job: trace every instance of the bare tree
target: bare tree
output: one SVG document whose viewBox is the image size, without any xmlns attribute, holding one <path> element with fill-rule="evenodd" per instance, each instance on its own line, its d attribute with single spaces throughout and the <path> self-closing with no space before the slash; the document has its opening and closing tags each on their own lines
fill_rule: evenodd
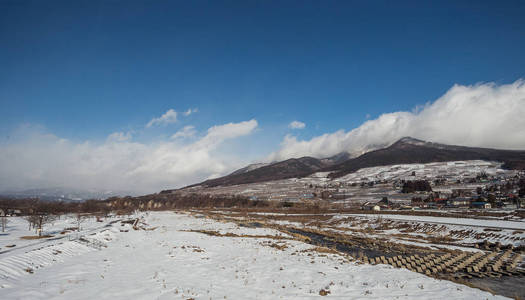
<svg viewBox="0 0 525 300">
<path fill-rule="evenodd" d="M 29 225 L 28 230 L 30 231 L 35 227 L 36 221 L 36 217 L 33 215 L 29 215 L 23 218 L 28 222 L 28 227 Z"/>
<path fill-rule="evenodd" d="M 105 203 L 104 204 L 100 206 L 100 214 L 105 218 L 109 217 L 108 216 L 111 212 L 111 207 Z"/>
<path fill-rule="evenodd" d="M 2 228 L 2 232 L 6 232 L 5 231 L 8 221 L 6 214 L 6 212 L 5 211 L 0 209 L 0 217 L 1 221 L 0 221 Z"/>
<path fill-rule="evenodd" d="M 81 225 L 85 220 L 89 219 L 90 216 L 87 214 L 81 212 L 77 212 L 75 215 L 75 219 L 77 223 L 77 231 L 81 231 Z"/>
<path fill-rule="evenodd" d="M 31 209 L 29 215 L 25 217 L 29 224 L 29 230 L 31 230 L 31 228 L 36 229 L 37 232 L 39 236 L 41 236 L 43 231 L 44 225 L 52 222 L 55 220 L 55 216 L 47 212 L 41 210 L 35 209 Z"/>
<path fill-rule="evenodd" d="M 42 233 L 44 225 L 52 222 L 55 220 L 55 216 L 53 215 L 48 214 L 44 213 L 41 213 L 37 214 L 35 219 L 36 221 L 36 226 L 39 237 L 40 235 L 41 237 Z"/>
</svg>

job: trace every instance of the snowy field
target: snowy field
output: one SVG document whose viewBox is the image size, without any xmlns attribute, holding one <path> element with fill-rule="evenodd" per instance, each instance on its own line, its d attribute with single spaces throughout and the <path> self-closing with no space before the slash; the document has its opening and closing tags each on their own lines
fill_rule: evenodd
<svg viewBox="0 0 525 300">
<path fill-rule="evenodd" d="M 320 297 L 326 293 L 329 298 L 352 299 L 504 299 L 502 297 L 447 281 L 440 281 L 417 273 L 382 265 L 363 265 L 350 262 L 347 257 L 313 250 L 314 246 L 288 239 L 281 233 L 273 229 L 240 227 L 233 223 L 224 223 L 205 218 L 170 212 L 156 212 L 143 215 L 143 227 L 151 230 L 133 230 L 129 224 L 116 223 L 88 232 L 85 238 L 102 243 L 104 247 L 98 248 L 89 243 L 73 240 L 42 241 L 41 246 L 0 254 L 0 299 L 308 299 Z M 248 235 L 252 237 L 214 236 L 186 230 L 202 230 L 217 231 L 223 234 Z M 4 236 L 0 236 L 0 242 L 5 245 Z"/>
<path fill-rule="evenodd" d="M 494 176 L 507 173 L 513 173 L 513 171 L 508 171 L 501 169 L 501 163 L 478 160 L 473 160 L 469 161 L 437 162 L 436 163 L 416 164 L 404 164 L 364 168 L 339 178 L 334 181 L 349 182 L 359 182 L 366 178 L 371 181 L 378 180 L 408 180 L 413 179 L 412 174 L 414 172 L 418 178 L 425 178 L 430 180 L 440 176 L 447 176 L 457 178 L 474 177 L 482 172 Z"/>
<path fill-rule="evenodd" d="M 24 218 L 18 217 L 8 217 L 7 232 L 0 232 L 0 254 L 4 251 L 14 251 L 23 248 L 29 248 L 33 245 L 42 245 L 43 240 L 38 240 L 20 239 L 24 236 L 33 236 L 37 235 L 36 231 L 29 228 L 29 224 Z M 79 225 L 73 215 L 63 216 L 44 226 L 42 233 L 42 235 L 49 235 L 53 236 L 53 239 L 64 239 L 66 240 L 75 238 L 79 233 L 75 230 L 63 230 L 69 228 L 75 228 Z M 80 225 L 83 234 L 94 232 L 102 228 L 108 223 L 117 219 L 114 217 L 103 218 L 101 222 L 97 222 L 95 217 L 92 217 L 83 219 Z M 13 245 L 15 247 L 5 247 Z"/>
<path fill-rule="evenodd" d="M 525 222 L 514 221 L 498 220 L 477 219 L 465 218 L 455 218 L 441 217 L 425 216 L 403 215 L 383 214 L 379 215 L 363 214 L 347 214 L 340 217 L 349 216 L 357 216 L 365 218 L 372 218 L 377 219 L 379 216 L 384 219 L 400 220 L 409 221 L 413 221 L 427 223 L 458 225 L 475 226 L 484 227 L 499 228 L 517 230 L 525 230 Z"/>
<path fill-rule="evenodd" d="M 373 228 L 377 237 L 386 237 L 393 241 L 398 243 L 411 244 L 422 246 L 429 246 L 432 248 L 437 248 L 460 249 L 464 251 L 477 251 L 473 248 L 468 249 L 457 246 L 479 243 L 486 241 L 493 243 L 499 243 L 502 245 L 512 245 L 516 247 L 523 246 L 525 239 L 525 222 L 500 220 L 424 216 L 383 214 L 379 215 L 361 214 L 340 214 L 332 217 L 327 223 L 335 224 L 334 229 L 348 228 L 355 229 Z M 448 237 L 447 243 L 438 245 L 432 244 L 432 237 L 437 238 Z M 389 230 L 384 230 L 385 222 L 388 222 Z M 403 237 L 410 234 L 411 238 Z M 366 235 L 371 236 L 370 231 Z"/>
</svg>

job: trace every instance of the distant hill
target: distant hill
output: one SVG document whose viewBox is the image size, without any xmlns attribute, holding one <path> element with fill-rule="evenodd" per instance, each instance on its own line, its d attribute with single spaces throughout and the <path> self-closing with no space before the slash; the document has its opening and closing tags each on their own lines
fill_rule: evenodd
<svg viewBox="0 0 525 300">
<path fill-rule="evenodd" d="M 91 190 L 85 190 L 57 187 L 52 188 L 38 188 L 22 190 L 0 192 L 0 196 L 11 198 L 37 198 L 44 201 L 61 201 L 68 202 L 81 201 L 91 199 L 105 199 L 114 196 L 119 196 L 128 195 L 130 193 L 122 192 Z"/>
<path fill-rule="evenodd" d="M 296 158 L 274 163 L 244 172 L 243 169 L 236 171 L 229 175 L 222 177 L 205 181 L 196 185 L 202 185 L 210 187 L 222 185 L 234 185 L 239 184 L 260 182 L 306 176 L 318 171 L 331 165 L 330 164 L 322 161 L 322 160 L 310 157 L 303 157 L 301 158 Z"/>
<path fill-rule="evenodd" d="M 261 182 L 291 178 L 298 178 L 307 176 L 320 171 L 331 172 L 329 176 L 335 178 L 354 172 L 362 168 L 398 164 L 423 163 L 470 160 L 498 161 L 503 163 L 503 168 L 512 169 L 525 169 L 525 151 L 504 150 L 447 145 L 423 141 L 409 137 L 405 137 L 385 148 L 368 152 L 352 159 L 350 154 L 344 152 L 329 158 L 319 159 L 311 157 L 294 158 L 269 164 L 254 164 L 238 170 L 226 176 L 205 181 L 191 186 L 203 185 L 209 187 Z"/>
<path fill-rule="evenodd" d="M 271 163 L 254 163 L 242 168 L 235 171 L 228 175 L 236 175 L 246 173 L 259 168 L 264 167 L 270 164 Z"/>
<path fill-rule="evenodd" d="M 320 162 L 315 162 L 316 166 L 320 164 L 324 166 L 329 166 L 341 163 L 351 158 L 350 154 L 346 152 L 342 152 L 338 154 L 331 157 L 321 159 L 317 159 L 310 157 L 306 157 L 298 158 L 299 162 L 303 162 L 307 164 L 309 159 L 311 164 L 312 159 Z M 271 165 L 285 163 L 286 161 L 281 162 L 265 163 L 257 163 L 251 164 L 247 166 L 237 170 L 228 175 L 229 176 L 242 174 L 247 173 L 254 170 Z M 272 166 L 272 168 L 278 167 L 279 169 L 283 165 Z M 287 160 L 289 164 L 294 159 L 289 159 L 291 160 Z"/>
<path fill-rule="evenodd" d="M 423 163 L 470 160 L 498 161 L 503 163 L 503 168 L 512 169 L 525 169 L 525 151 L 502 150 L 485 148 L 479 148 L 449 145 L 427 142 L 408 137 L 399 140 L 387 148 L 372 151 L 329 168 L 331 172 L 330 177 L 334 178 L 343 176 L 356 171 L 362 168 L 396 164 Z"/>
</svg>

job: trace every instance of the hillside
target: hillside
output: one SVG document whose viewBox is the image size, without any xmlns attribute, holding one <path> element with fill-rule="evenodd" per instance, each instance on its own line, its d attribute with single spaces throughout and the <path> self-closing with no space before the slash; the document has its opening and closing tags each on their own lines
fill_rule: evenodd
<svg viewBox="0 0 525 300">
<path fill-rule="evenodd" d="M 525 169 L 525 151 L 502 150 L 448 145 L 427 142 L 407 137 L 401 139 L 390 146 L 386 148 L 373 151 L 364 154 L 356 158 L 351 159 L 337 165 L 332 166 L 327 170 L 334 171 L 329 176 L 333 178 L 339 177 L 356 171 L 362 168 L 396 164 L 423 163 L 470 160 L 498 161 L 503 163 L 503 168 L 512 169 Z"/>
<path fill-rule="evenodd" d="M 301 158 L 294 158 L 264 166 L 245 172 L 239 170 L 229 175 L 222 177 L 205 181 L 199 184 L 210 187 L 222 185 L 232 185 L 267 181 L 306 176 L 318 171 L 331 165 L 318 159 L 310 157 L 303 157 Z"/>
<path fill-rule="evenodd" d="M 352 159 L 348 153 L 341 153 L 329 158 L 319 159 L 311 157 L 294 158 L 279 162 L 268 164 L 254 164 L 238 170 L 226 176 L 205 181 L 191 186 L 200 185 L 210 187 L 242 184 L 303 177 L 322 171 L 331 172 L 329 176 L 335 179 L 363 168 L 397 164 L 425 163 L 470 160 L 498 161 L 503 163 L 503 168 L 512 169 L 525 169 L 525 151 L 504 150 L 448 145 L 422 141 L 409 137 L 405 137 L 385 148 L 368 152 Z"/>
</svg>

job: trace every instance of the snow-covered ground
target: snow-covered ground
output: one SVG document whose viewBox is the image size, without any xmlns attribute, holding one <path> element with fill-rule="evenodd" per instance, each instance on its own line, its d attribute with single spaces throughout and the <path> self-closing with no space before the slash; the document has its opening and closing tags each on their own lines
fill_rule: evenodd
<svg viewBox="0 0 525 300">
<path fill-rule="evenodd" d="M 358 230 L 352 234 L 367 237 L 386 237 L 395 242 L 399 243 L 442 248 L 457 249 L 468 251 L 477 251 L 473 248 L 467 249 L 461 245 L 479 243 L 486 241 L 493 243 L 498 242 L 503 245 L 523 246 L 525 242 L 525 221 L 511 221 L 493 217 L 489 219 L 485 218 L 462 218 L 409 215 L 379 214 L 347 214 L 343 213 L 311 214 L 307 215 L 314 224 L 305 224 L 282 219 L 284 216 L 292 218 L 301 214 L 270 213 L 254 212 L 249 215 L 253 217 L 264 216 L 271 217 L 264 221 L 280 225 L 300 227 L 304 226 L 316 228 L 318 222 L 337 232 L 344 232 L 348 229 Z M 448 237 L 452 239 L 447 241 L 447 245 L 434 245 L 426 239 L 431 237 L 438 238 Z M 395 236 L 400 234 L 413 235 L 409 242 L 407 238 L 401 239 Z M 370 231 L 360 234 L 363 229 L 373 229 L 374 233 Z M 382 228 L 387 222 L 390 229 L 386 230 Z M 227 217 L 228 213 L 222 212 Z M 328 216 L 328 219 L 320 220 Z M 457 244 L 455 247 L 451 243 Z"/>
<path fill-rule="evenodd" d="M 382 219 L 388 219 L 410 221 L 429 223 L 445 224 L 458 225 L 477 226 L 482 227 L 505 228 L 516 230 L 525 230 L 525 222 L 498 220 L 477 219 L 465 218 L 455 218 L 441 217 L 425 216 L 403 215 L 398 215 L 384 214 L 378 215 L 364 214 L 347 214 L 340 217 L 349 216 L 357 216 L 367 218 L 372 218 L 377 219 L 379 215 Z"/>
<path fill-rule="evenodd" d="M 413 179 L 412 174 L 414 172 L 418 178 L 423 178 L 432 179 L 441 176 L 447 176 L 456 178 L 473 177 L 482 172 L 494 176 L 500 174 L 513 173 L 500 168 L 501 163 L 478 160 L 473 160 L 469 161 L 440 162 L 421 164 L 404 164 L 364 168 L 334 180 L 336 181 L 347 182 L 360 182 L 364 177 L 370 181 L 379 180 L 409 180 Z"/>
<path fill-rule="evenodd" d="M 0 253 L 7 251 L 13 252 L 18 249 L 31 247 L 33 245 L 42 245 L 47 239 L 40 240 L 24 239 L 20 238 L 24 236 L 36 236 L 37 234 L 35 230 L 29 228 L 29 224 L 23 217 L 8 217 L 7 227 L 5 232 L 0 232 Z M 59 218 L 57 217 L 54 221 L 44 225 L 42 235 L 50 235 L 52 240 L 63 239 L 71 239 L 76 238 L 79 233 L 75 230 L 64 230 L 68 228 L 76 228 L 78 225 L 77 221 L 73 215 L 64 215 Z M 101 218 L 103 219 L 99 223 L 95 217 L 85 217 L 80 224 L 82 232 L 79 234 L 84 234 L 92 232 L 104 227 L 108 223 L 117 219 L 116 217 Z"/>
<path fill-rule="evenodd" d="M 342 214 L 340 215 L 335 215 L 329 222 L 337 223 L 336 228 L 341 228 L 360 229 L 369 228 L 380 229 L 384 224 L 384 222 L 389 222 L 388 227 L 393 229 L 375 231 L 379 236 L 388 237 L 393 241 L 400 243 L 407 243 L 407 238 L 400 239 L 398 235 L 401 233 L 414 236 L 410 239 L 410 243 L 427 243 L 427 247 L 432 244 L 425 239 L 432 237 L 437 238 L 447 237 L 453 239 L 448 241 L 447 245 L 439 245 L 439 247 L 445 247 L 451 249 L 462 249 L 449 244 L 452 243 L 460 245 L 479 243 L 486 241 L 494 243 L 498 242 L 503 245 L 523 246 L 525 239 L 525 222 L 489 219 L 458 218 L 425 216 L 380 214 L 382 215 L 362 214 Z M 476 251 L 472 249 L 468 251 Z"/>
<path fill-rule="evenodd" d="M 151 230 L 132 230 L 129 225 L 121 226 L 120 222 L 93 232 L 85 237 L 107 245 L 99 250 L 88 244 L 63 239 L 29 251 L 8 252 L 0 255 L 0 299 L 218 299 L 307 299 L 320 297 L 320 290 L 329 292 L 328 297 L 342 299 L 497 299 L 502 297 L 447 281 L 440 281 L 417 273 L 382 265 L 359 265 L 340 255 L 313 251 L 314 246 L 291 240 L 245 237 L 212 236 L 186 230 L 208 230 L 239 235 L 277 236 L 282 234 L 274 229 L 240 227 L 233 223 L 218 222 L 206 218 L 168 212 L 157 212 L 144 215 L 144 221 Z"/>
</svg>

